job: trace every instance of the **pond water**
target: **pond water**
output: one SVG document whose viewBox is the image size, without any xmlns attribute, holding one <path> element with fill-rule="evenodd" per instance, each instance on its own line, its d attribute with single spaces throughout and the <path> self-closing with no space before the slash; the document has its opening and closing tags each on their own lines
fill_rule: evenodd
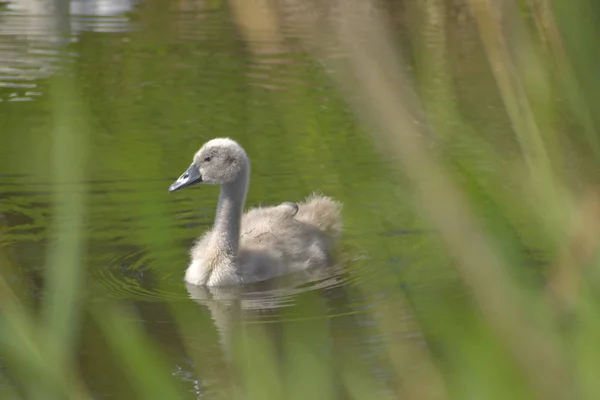
<svg viewBox="0 0 600 400">
<path fill-rule="evenodd" d="M 418 275 L 423 283 L 429 278 L 427 266 L 436 256 L 427 251 L 427 240 L 404 196 L 404 179 L 382 158 L 368 136 L 360 128 L 322 65 L 301 51 L 291 32 L 281 40 L 264 39 L 251 45 L 236 25 L 236 19 L 221 2 L 99 1 L 72 1 L 70 15 L 58 23 L 69 35 L 57 34 L 45 2 L 12 0 L 0 7 L 0 260 L 11 281 L 26 288 L 21 297 L 35 304 L 43 295 L 43 274 L 48 244 L 53 242 L 52 219 L 53 193 L 85 193 L 85 257 L 81 267 L 87 270 L 86 296 L 89 302 L 118 301 L 131 307 L 149 334 L 163 345 L 171 363 L 169 368 L 191 395 L 209 398 L 227 386 L 224 360 L 229 352 L 225 339 L 232 324 L 266 324 L 274 336 L 291 326 L 327 325 L 329 334 L 315 343 L 325 360 L 350 357 L 361 359 L 382 382 L 386 380 L 385 346 L 367 311 L 388 294 L 389 286 L 366 297 L 357 284 L 370 282 L 375 289 L 380 279 L 393 271 L 396 280 L 387 283 L 399 289 L 410 285 L 403 278 Z M 217 187 L 202 186 L 169 195 L 167 188 L 187 166 L 194 151 L 209 138 L 231 136 L 245 147 L 253 164 L 247 207 L 300 200 L 316 189 L 343 202 L 345 229 L 336 265 L 318 275 L 290 277 L 234 292 L 188 287 L 182 282 L 191 244 L 213 221 L 218 193 Z M 57 187 L 51 184 L 53 111 L 52 78 L 65 73 L 73 74 L 80 94 L 86 128 L 88 151 L 84 159 L 86 179 L 82 182 L 66 182 Z M 121 370 L 111 365 L 103 340 L 91 323 L 85 325 L 80 354 L 82 375 L 97 398 L 131 398 Z M 410 314 L 398 309 L 398 319 L 406 318 L 406 336 L 412 336 Z M 301 306 L 318 298 L 319 308 Z M 78 157 L 65 150 L 64 157 Z"/>
</svg>

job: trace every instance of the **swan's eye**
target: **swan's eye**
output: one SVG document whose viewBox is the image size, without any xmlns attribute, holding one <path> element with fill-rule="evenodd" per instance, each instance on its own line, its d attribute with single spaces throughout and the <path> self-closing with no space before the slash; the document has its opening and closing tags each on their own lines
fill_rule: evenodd
<svg viewBox="0 0 600 400">
<path fill-rule="evenodd" d="M 210 162 L 211 160 L 211 158 L 212 157 L 208 156 L 204 158 L 205 163 L 206 162 Z"/>
</svg>

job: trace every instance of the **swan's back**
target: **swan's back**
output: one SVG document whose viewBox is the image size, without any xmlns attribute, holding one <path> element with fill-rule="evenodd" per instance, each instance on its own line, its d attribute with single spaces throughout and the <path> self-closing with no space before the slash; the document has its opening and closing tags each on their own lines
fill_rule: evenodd
<svg viewBox="0 0 600 400">
<path fill-rule="evenodd" d="M 341 204 L 328 197 L 313 194 L 300 204 L 286 203 L 275 207 L 257 208 L 251 210 L 243 216 L 240 239 L 240 247 L 238 257 L 246 281 L 253 281 L 301 269 L 325 265 L 329 264 L 332 251 L 342 229 L 341 215 Z"/>
</svg>

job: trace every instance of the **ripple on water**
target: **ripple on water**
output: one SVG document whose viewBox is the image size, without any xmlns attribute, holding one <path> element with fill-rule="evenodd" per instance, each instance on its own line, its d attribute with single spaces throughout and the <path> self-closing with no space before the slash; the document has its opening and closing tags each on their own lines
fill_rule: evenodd
<svg viewBox="0 0 600 400">
<path fill-rule="evenodd" d="M 214 214 L 214 203 L 199 212 L 197 195 L 202 196 L 202 191 L 181 199 L 155 195 L 154 191 L 164 191 L 171 179 L 149 179 L 145 180 L 97 180 L 86 183 L 87 199 L 86 233 L 88 237 L 90 280 L 96 288 L 95 295 L 142 301 L 178 301 L 190 299 L 200 303 L 238 298 L 244 310 L 255 311 L 256 321 L 269 322 L 274 314 L 258 312 L 292 306 L 303 293 L 315 291 L 330 299 L 326 316 L 331 317 L 366 312 L 366 302 L 360 292 L 360 285 L 376 281 L 384 269 L 401 268 L 406 264 L 393 258 L 393 254 L 383 257 L 374 257 L 360 247 L 377 233 L 345 231 L 340 247 L 337 265 L 330 268 L 286 276 L 262 283 L 248 286 L 233 292 L 226 289 L 186 288 L 183 277 L 187 262 L 187 251 L 194 238 L 210 227 Z M 48 238 L 51 212 L 52 191 L 56 189 L 69 192 L 82 190 L 81 184 L 65 184 L 53 187 L 46 183 L 37 183 L 26 177 L 5 176 L 0 183 L 0 212 L 3 216 L 3 238 L 11 243 L 39 242 Z M 181 265 L 162 265 L 134 238 L 145 223 L 135 211 L 146 198 L 172 203 L 169 222 L 177 232 L 181 245 L 174 249 L 172 255 L 161 254 L 161 259 L 171 259 Z M 398 245 L 398 234 L 404 237 L 418 235 L 419 231 L 392 231 L 378 235 L 393 247 Z M 349 298 L 340 301 L 340 296 Z M 215 195 L 207 192 L 206 197 Z M 296 316 L 285 316 L 292 319 Z"/>
<path fill-rule="evenodd" d="M 307 291 L 326 290 L 344 285 L 346 278 L 342 264 L 320 270 L 306 272 L 241 287 L 211 288 L 186 285 L 183 280 L 183 274 L 187 265 L 186 258 L 180 268 L 175 268 L 176 272 L 169 272 L 167 268 L 162 268 L 154 263 L 150 257 L 146 256 L 143 250 L 130 251 L 113 252 L 94 261 L 90 271 L 91 280 L 102 291 L 98 295 L 128 299 L 154 301 L 152 300 L 169 301 L 191 299 L 201 304 L 206 302 L 240 300 L 243 310 L 263 310 L 285 307 L 293 304 L 296 296 Z"/>
<path fill-rule="evenodd" d="M 143 251 L 130 252 L 126 255 L 111 254 L 104 258 L 101 263 L 94 262 L 94 267 L 90 269 L 90 278 L 94 284 L 100 291 L 99 296 L 103 298 L 107 297 L 122 299 L 142 301 L 171 301 L 188 299 L 187 295 L 183 290 L 177 291 L 173 286 L 178 284 L 182 286 L 181 277 L 170 276 L 166 274 L 160 274 L 160 285 L 157 281 L 158 270 L 151 267 L 152 260 L 144 256 Z M 166 289 L 161 289 L 163 285 Z"/>
<path fill-rule="evenodd" d="M 191 201 L 178 210 L 176 221 L 177 229 L 188 230 L 185 234 L 188 238 L 184 240 L 174 256 L 162 258 L 176 260 L 179 266 L 161 266 L 155 261 L 145 255 L 144 250 L 133 250 L 111 251 L 93 269 L 94 279 L 108 294 L 125 298 L 152 301 L 175 301 L 189 298 L 200 304 L 206 305 L 221 301 L 239 300 L 242 309 L 250 312 L 247 320 L 257 322 L 282 321 L 281 316 L 270 311 L 294 305 L 299 297 L 308 292 L 318 292 L 325 298 L 332 300 L 325 313 L 328 318 L 367 312 L 370 301 L 365 301 L 358 286 L 376 282 L 382 272 L 398 264 L 395 259 L 370 257 L 366 251 L 343 241 L 340 246 L 337 262 L 333 267 L 284 276 L 267 281 L 235 288 L 208 288 L 184 284 L 183 275 L 188 261 L 186 256 L 181 256 L 182 249 L 186 253 L 194 238 L 210 226 L 214 210 L 207 210 L 199 223 L 197 214 L 196 203 Z M 189 229 L 192 221 L 196 221 L 196 225 L 206 225 L 201 229 Z M 353 238 L 352 232 L 345 233 L 351 240 L 360 242 L 360 238 Z M 306 318 L 287 314 L 285 318 L 291 319 Z M 322 313 L 314 318 L 323 318 Z"/>
</svg>

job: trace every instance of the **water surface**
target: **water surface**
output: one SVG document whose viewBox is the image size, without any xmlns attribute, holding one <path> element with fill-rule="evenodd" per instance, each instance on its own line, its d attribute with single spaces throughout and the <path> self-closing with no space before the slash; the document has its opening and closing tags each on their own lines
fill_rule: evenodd
<svg viewBox="0 0 600 400">
<path fill-rule="evenodd" d="M 46 247 L 53 241 L 52 220 L 53 192 L 85 193 L 85 259 L 81 263 L 88 273 L 86 294 L 89 301 L 119 301 L 132 307 L 146 330 L 167 349 L 171 370 L 192 397 L 208 398 L 227 387 L 226 360 L 230 351 L 226 339 L 232 325 L 264 325 L 275 338 L 290 328 L 327 326 L 328 335 L 313 343 L 326 364 L 349 358 L 360 359 L 382 383 L 388 378 L 382 339 L 368 311 L 390 292 L 376 289 L 382 273 L 397 272 L 397 281 L 388 283 L 398 289 L 407 286 L 402 274 L 429 279 L 427 266 L 436 256 L 425 251 L 426 238 L 404 196 L 402 177 L 378 153 L 370 139 L 361 131 L 322 65 L 301 51 L 290 28 L 280 40 L 263 40 L 250 45 L 227 8 L 210 5 L 217 2 L 181 2 L 179 8 L 157 2 L 73 1 L 60 29 L 44 2 L 13 0 L 0 8 L 0 237 L 0 260 L 14 284 L 25 288 L 23 298 L 35 305 L 42 297 Z M 219 190 L 215 187 L 202 186 L 169 195 L 167 188 L 187 166 L 194 151 L 208 139 L 225 135 L 240 141 L 253 161 L 248 206 L 300 200 L 316 189 L 343 202 L 345 229 L 336 266 L 319 274 L 297 276 L 246 288 L 240 292 L 186 287 L 183 280 L 190 245 L 212 222 Z M 73 75 L 88 114 L 80 117 L 86 122 L 89 153 L 85 155 L 86 181 L 51 184 L 52 79 L 62 74 Z M 97 398 L 128 398 L 129 390 L 118 368 L 109 365 L 106 346 L 92 322 L 85 325 L 80 357 L 84 378 Z M 412 337 L 410 313 L 398 309 L 398 319 L 406 318 L 406 337 Z M 366 297 L 357 284 L 372 282 L 376 294 Z M 319 312 L 303 304 L 319 301 Z M 77 157 L 65 151 L 64 157 Z"/>
</svg>

